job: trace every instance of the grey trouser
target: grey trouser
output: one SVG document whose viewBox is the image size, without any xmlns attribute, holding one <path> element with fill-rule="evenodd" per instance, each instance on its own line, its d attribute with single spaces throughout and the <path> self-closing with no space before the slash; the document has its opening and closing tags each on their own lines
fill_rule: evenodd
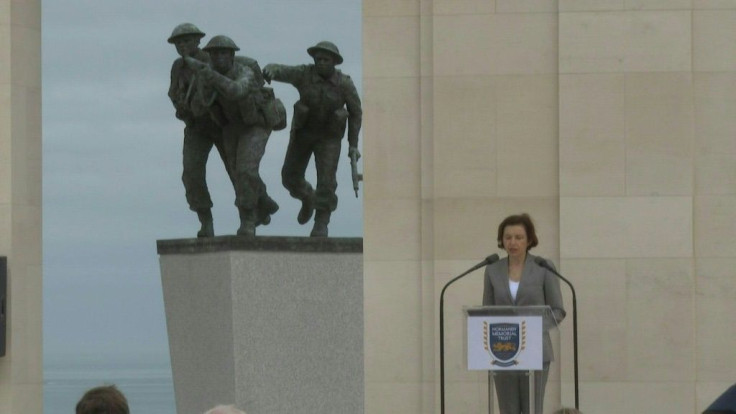
<svg viewBox="0 0 736 414">
<path fill-rule="evenodd" d="M 498 371 L 494 376 L 494 380 L 499 406 L 500 414 L 530 414 L 529 399 L 529 377 L 526 375 L 528 371 Z M 541 371 L 534 371 L 535 379 L 535 414 L 543 414 L 543 409 L 544 393 L 549 371 L 550 362 L 545 362 Z"/>
<path fill-rule="evenodd" d="M 184 185 L 186 198 L 191 210 L 208 209 L 213 206 L 206 181 L 206 166 L 209 154 L 214 144 L 216 146 L 226 168 L 228 170 L 223 146 L 221 133 L 218 127 L 207 118 L 198 118 L 185 127 L 184 132 L 183 151 L 183 166 L 182 181 Z"/>
<path fill-rule="evenodd" d="M 341 148 L 341 138 L 325 138 L 323 133 L 302 129 L 292 133 L 286 154 L 282 172 L 282 182 L 292 197 L 303 200 L 314 193 L 315 201 L 314 205 L 317 210 L 335 211 L 338 203 L 336 192 L 337 184 L 336 175 Z M 312 190 L 310 183 L 305 179 L 305 173 L 312 154 L 314 153 L 317 176 L 316 192 Z"/>
<path fill-rule="evenodd" d="M 231 123 L 223 127 L 223 138 L 227 160 L 233 173 L 236 198 L 235 205 L 245 209 L 255 209 L 261 196 L 266 196 L 266 187 L 259 173 L 259 168 L 271 130 L 261 126 L 248 126 L 241 124 Z"/>
</svg>

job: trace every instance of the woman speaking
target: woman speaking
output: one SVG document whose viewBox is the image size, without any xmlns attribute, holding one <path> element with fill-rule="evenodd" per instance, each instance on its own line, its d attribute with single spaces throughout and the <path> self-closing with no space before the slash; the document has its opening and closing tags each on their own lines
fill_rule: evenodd
<svg viewBox="0 0 736 414">
<path fill-rule="evenodd" d="M 527 214 L 508 216 L 499 224 L 497 238 L 498 246 L 507 252 L 507 257 L 487 266 L 485 272 L 483 302 L 483 306 L 549 306 L 558 324 L 565 316 L 559 281 L 553 273 L 536 263 L 528 251 L 539 244 L 531 217 Z M 494 379 L 501 414 L 530 414 L 529 401 L 529 382 L 525 371 L 498 371 Z M 541 414 L 545 387 L 550 363 L 553 359 L 552 343 L 549 334 L 545 328 L 543 350 L 543 371 L 535 371 L 535 414 Z"/>
</svg>

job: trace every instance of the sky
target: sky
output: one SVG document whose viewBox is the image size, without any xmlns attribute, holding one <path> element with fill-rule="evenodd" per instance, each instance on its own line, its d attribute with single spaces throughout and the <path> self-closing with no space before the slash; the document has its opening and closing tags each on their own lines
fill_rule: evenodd
<svg viewBox="0 0 736 414">
<path fill-rule="evenodd" d="M 183 123 L 176 119 L 167 94 L 171 64 L 178 56 L 173 46 L 166 41 L 177 24 L 191 21 L 207 34 L 201 47 L 214 35 L 227 34 L 242 49 L 237 53 L 255 58 L 260 63 L 304 64 L 312 62 L 305 49 L 325 39 L 336 43 L 345 61 L 338 68 L 352 77 L 362 97 L 361 0 L 44 0 L 42 4 L 43 160 L 43 267 L 44 358 L 48 365 L 60 361 L 114 358 L 160 359 L 169 355 L 156 240 L 194 237 L 199 228 L 196 214 L 188 209 L 181 180 Z M 257 235 L 308 236 L 312 223 L 302 226 L 295 221 L 301 202 L 290 197 L 279 180 L 288 139 L 288 129 L 272 133 L 260 169 L 270 194 L 281 205 L 270 225 L 258 227 Z M 354 197 L 345 140 L 338 173 L 339 204 L 330 224 L 330 237 L 362 237 L 362 195 Z M 215 235 L 234 235 L 239 224 L 233 191 L 217 153 L 213 149 L 208 166 L 208 182 L 214 205 Z M 299 97 L 292 85 L 275 83 L 271 85 L 286 107 L 290 123 L 291 107 Z M 307 175 L 314 184 L 314 166 L 310 164 Z"/>
</svg>

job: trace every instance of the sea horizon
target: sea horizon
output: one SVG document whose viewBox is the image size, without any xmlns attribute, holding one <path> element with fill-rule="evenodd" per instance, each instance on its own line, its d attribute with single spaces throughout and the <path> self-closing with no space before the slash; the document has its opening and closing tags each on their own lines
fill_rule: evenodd
<svg viewBox="0 0 736 414">
<path fill-rule="evenodd" d="M 43 389 L 44 414 L 73 414 L 77 402 L 88 389 L 103 385 L 115 385 L 127 398 L 131 413 L 140 414 L 176 414 L 172 374 L 168 355 L 114 355 L 113 356 L 95 355 L 45 355 Z"/>
</svg>

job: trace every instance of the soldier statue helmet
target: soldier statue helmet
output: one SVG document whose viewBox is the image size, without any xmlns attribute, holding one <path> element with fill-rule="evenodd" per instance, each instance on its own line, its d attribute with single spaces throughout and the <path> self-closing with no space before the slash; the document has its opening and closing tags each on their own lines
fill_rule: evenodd
<svg viewBox="0 0 736 414">
<path fill-rule="evenodd" d="M 240 49 L 235 43 L 232 39 L 224 35 L 217 35 L 212 38 L 203 49 L 206 51 L 212 49 L 230 49 L 234 51 L 239 51 Z"/>
<path fill-rule="evenodd" d="M 172 44 L 175 43 L 175 39 L 182 36 L 194 35 L 201 39 L 206 34 L 200 30 L 197 26 L 191 23 L 182 23 L 174 28 L 171 35 L 168 39 L 167 42 Z"/>
<path fill-rule="evenodd" d="M 342 64 L 343 60 L 342 56 L 341 56 L 337 47 L 334 43 L 327 41 L 322 41 L 313 46 L 307 49 L 308 54 L 313 57 L 319 51 L 324 51 L 334 56 L 335 60 L 335 64 Z"/>
<path fill-rule="evenodd" d="M 223 35 L 217 35 L 212 38 L 203 49 L 206 52 L 210 55 L 213 69 L 222 74 L 226 73 L 233 67 L 235 51 L 241 50 L 240 49 L 231 38 Z"/>
</svg>

